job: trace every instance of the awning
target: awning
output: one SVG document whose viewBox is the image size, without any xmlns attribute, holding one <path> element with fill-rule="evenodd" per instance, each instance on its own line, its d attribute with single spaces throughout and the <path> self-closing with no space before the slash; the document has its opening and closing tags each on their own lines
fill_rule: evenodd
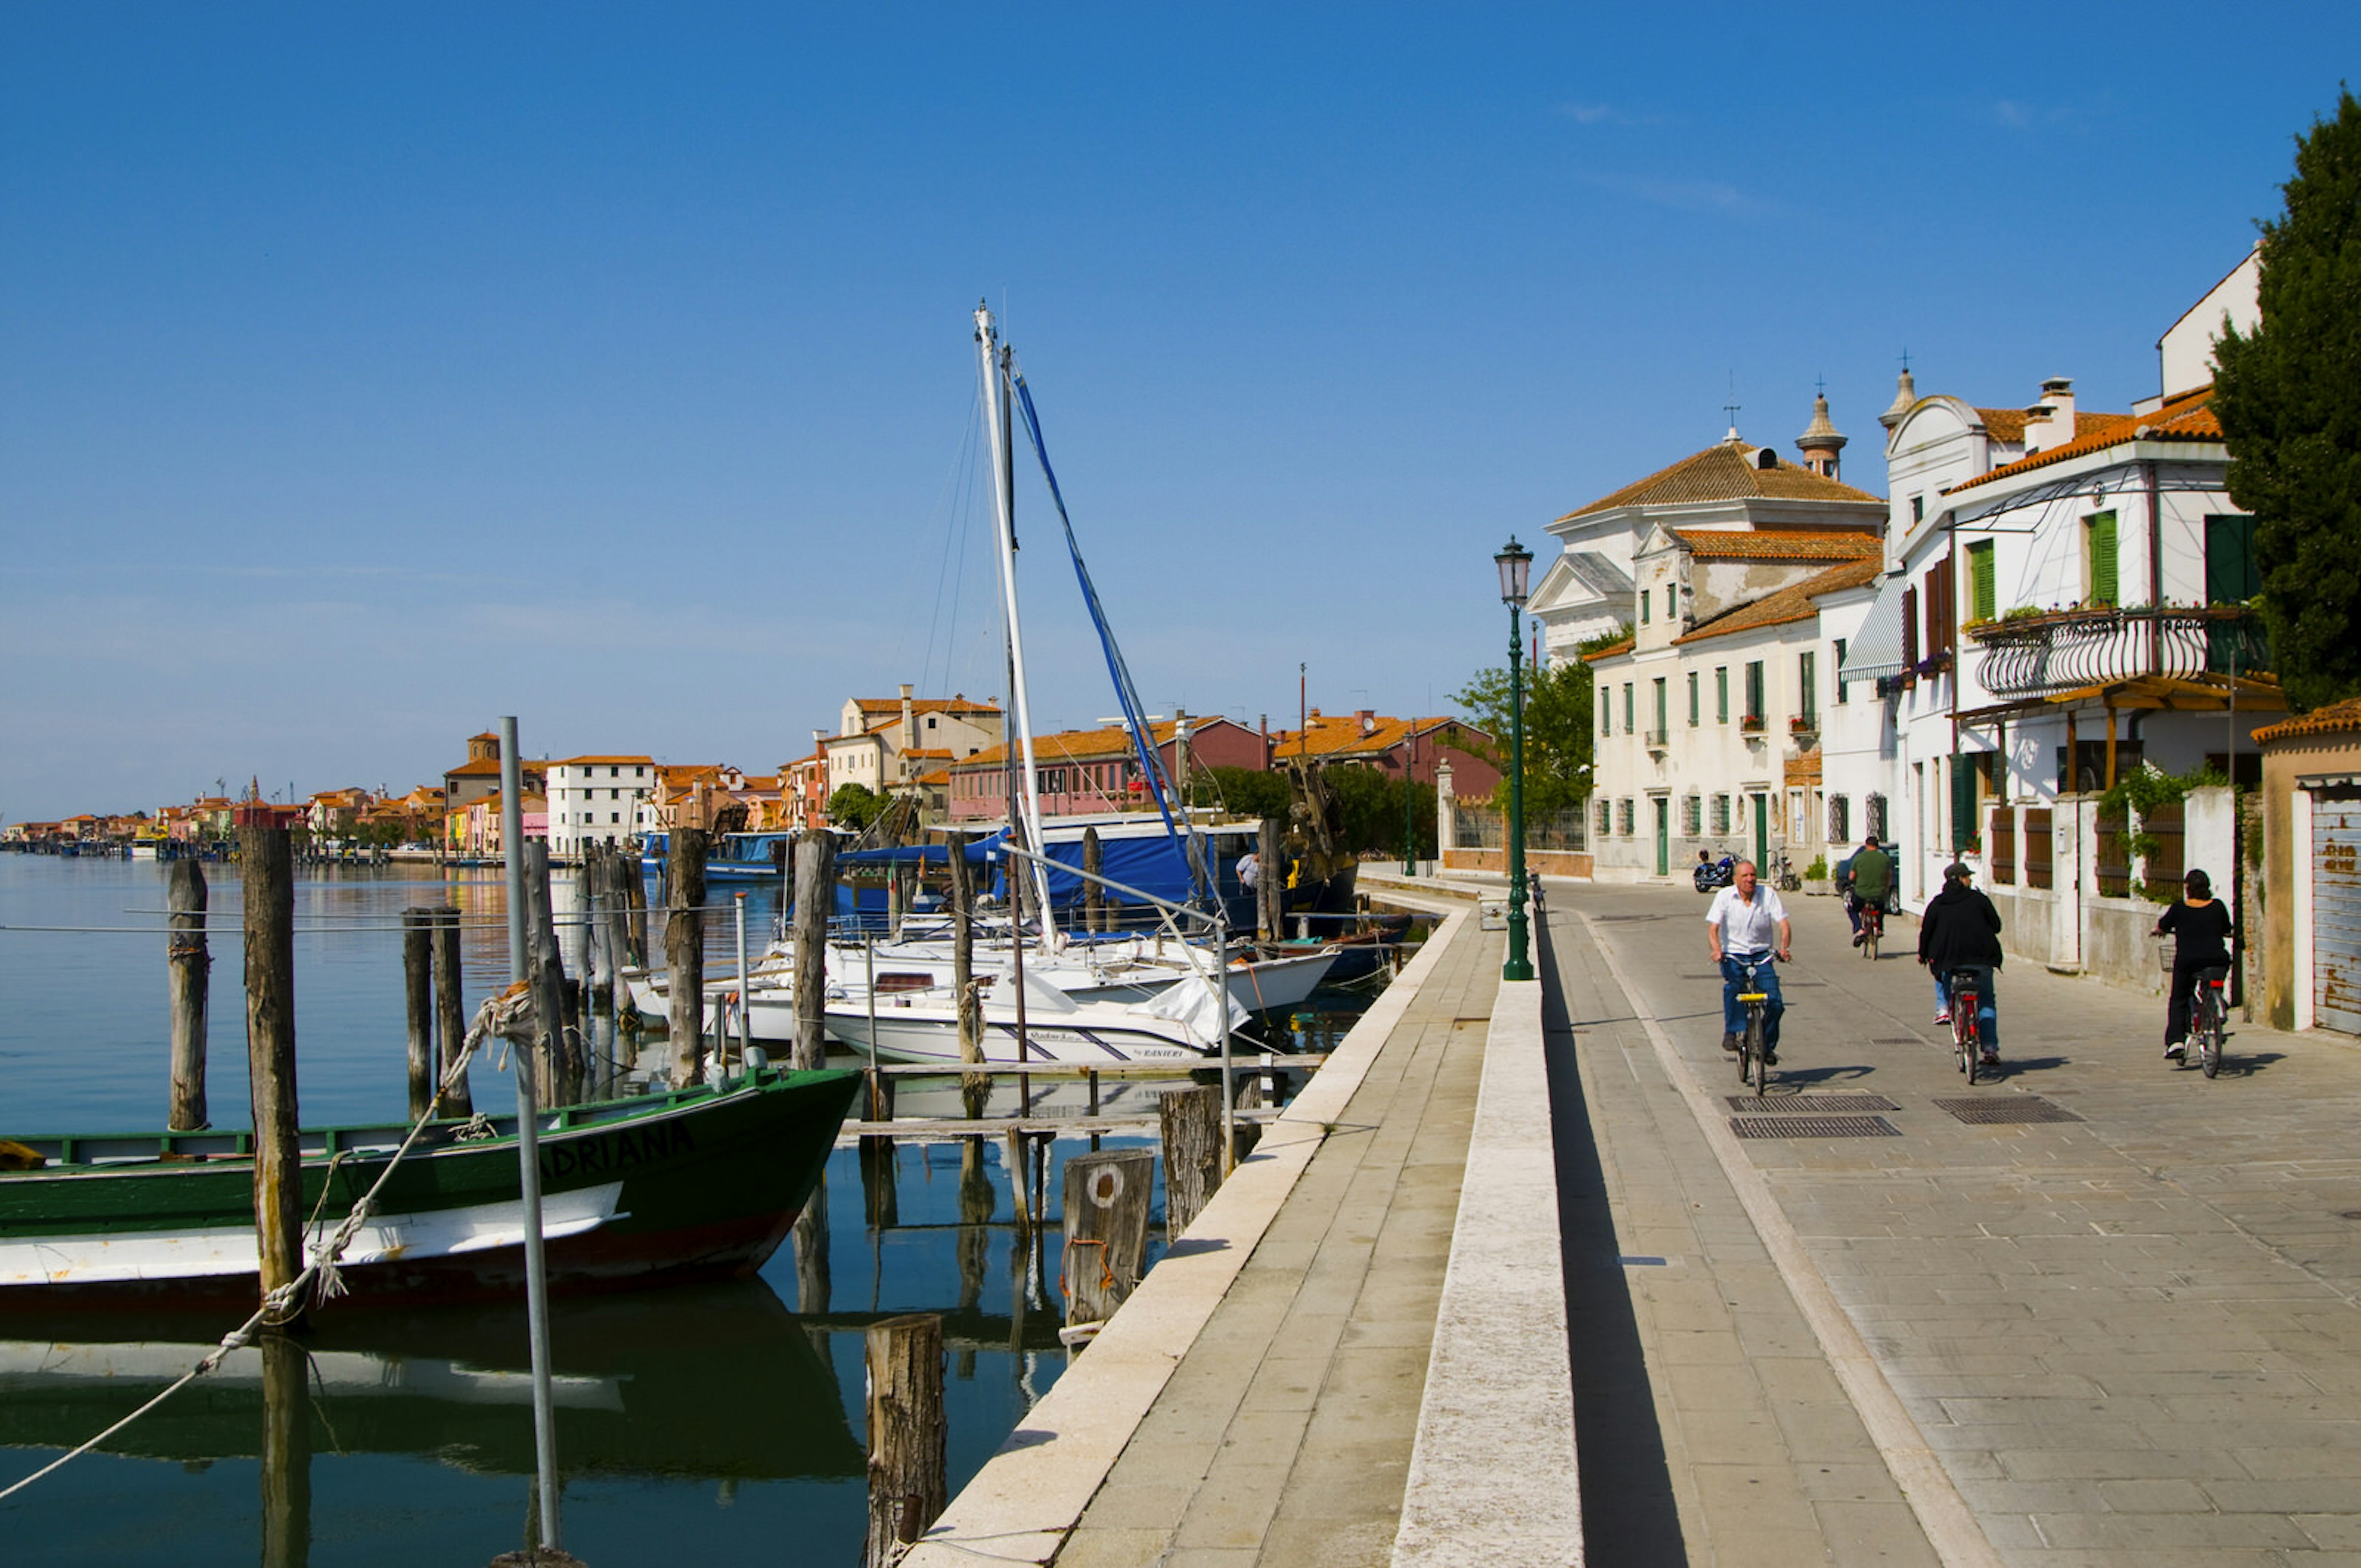
<svg viewBox="0 0 2361 1568">
<path fill-rule="evenodd" d="M 1897 675 L 1903 672 L 1903 598 L 1905 588 L 1905 576 L 1895 572 L 1883 579 L 1857 634 L 1850 641 L 1836 677 L 1840 681 L 1869 680 Z"/>
</svg>

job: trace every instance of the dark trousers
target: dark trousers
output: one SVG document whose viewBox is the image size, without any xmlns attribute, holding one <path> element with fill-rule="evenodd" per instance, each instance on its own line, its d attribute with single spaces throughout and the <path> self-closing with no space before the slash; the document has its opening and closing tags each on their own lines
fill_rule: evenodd
<svg viewBox="0 0 2361 1568">
<path fill-rule="evenodd" d="M 2166 1044 L 2185 1042 L 2190 1030 L 2194 990 L 2200 974 L 2204 970 L 2229 967 L 2225 959 L 2209 958 L 2200 961 L 2183 962 L 2176 959 L 2169 996 Z"/>
<path fill-rule="evenodd" d="M 1776 1051 L 1784 1006 L 1774 961 L 1766 954 L 1756 961 L 1755 987 L 1766 996 L 1764 1038 L 1767 1048 Z M 1746 1009 L 1736 998 L 1746 989 L 1745 968 L 1738 959 L 1725 954 L 1720 963 L 1724 980 L 1725 1032 L 1731 1034 L 1742 1033 L 1746 1025 Z"/>
</svg>

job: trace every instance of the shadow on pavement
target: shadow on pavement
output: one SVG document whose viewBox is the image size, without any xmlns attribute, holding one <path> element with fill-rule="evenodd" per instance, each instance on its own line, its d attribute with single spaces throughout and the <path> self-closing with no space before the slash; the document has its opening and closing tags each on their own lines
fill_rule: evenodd
<svg viewBox="0 0 2361 1568">
<path fill-rule="evenodd" d="M 1686 1563 L 1680 1523 L 1645 1361 L 1577 1069 L 1573 1034 L 1545 920 L 1536 927 L 1560 1214 L 1583 1533 L 1597 1561 L 1645 1568 Z"/>
</svg>

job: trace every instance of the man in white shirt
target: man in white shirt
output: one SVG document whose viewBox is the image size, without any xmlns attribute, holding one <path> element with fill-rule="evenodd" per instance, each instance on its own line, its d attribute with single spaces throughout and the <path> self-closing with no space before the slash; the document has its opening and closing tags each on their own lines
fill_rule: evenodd
<svg viewBox="0 0 2361 1568">
<path fill-rule="evenodd" d="M 1790 960 L 1792 927 L 1778 893 L 1759 882 L 1756 867 L 1749 861 L 1736 862 L 1733 884 L 1718 891 L 1707 915 L 1708 951 L 1724 976 L 1725 1051 L 1736 1052 L 1745 1023 L 1744 1010 L 1737 999 L 1745 986 L 1745 962 L 1758 963 L 1754 984 L 1765 996 L 1765 1061 L 1774 1065 L 1784 1004 L 1772 956 L 1781 962 Z"/>
</svg>

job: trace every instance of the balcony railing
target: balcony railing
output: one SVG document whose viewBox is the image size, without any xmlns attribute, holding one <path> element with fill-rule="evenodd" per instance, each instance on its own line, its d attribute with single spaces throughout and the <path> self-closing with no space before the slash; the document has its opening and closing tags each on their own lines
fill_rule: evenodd
<svg viewBox="0 0 2361 1568">
<path fill-rule="evenodd" d="M 2271 652 L 2258 614 L 2239 607 L 2187 609 L 2096 609 L 2057 611 L 1972 625 L 1964 631 L 1983 649 L 1978 675 L 1986 690 L 2001 697 L 2037 696 L 2148 677 L 2199 679 L 2209 674 L 2259 674 L 2272 669 Z"/>
<path fill-rule="evenodd" d="M 1644 742 L 1648 750 L 1657 751 L 1663 751 L 1668 750 L 1669 731 L 1665 728 L 1653 728 L 1645 731 Z"/>
</svg>

